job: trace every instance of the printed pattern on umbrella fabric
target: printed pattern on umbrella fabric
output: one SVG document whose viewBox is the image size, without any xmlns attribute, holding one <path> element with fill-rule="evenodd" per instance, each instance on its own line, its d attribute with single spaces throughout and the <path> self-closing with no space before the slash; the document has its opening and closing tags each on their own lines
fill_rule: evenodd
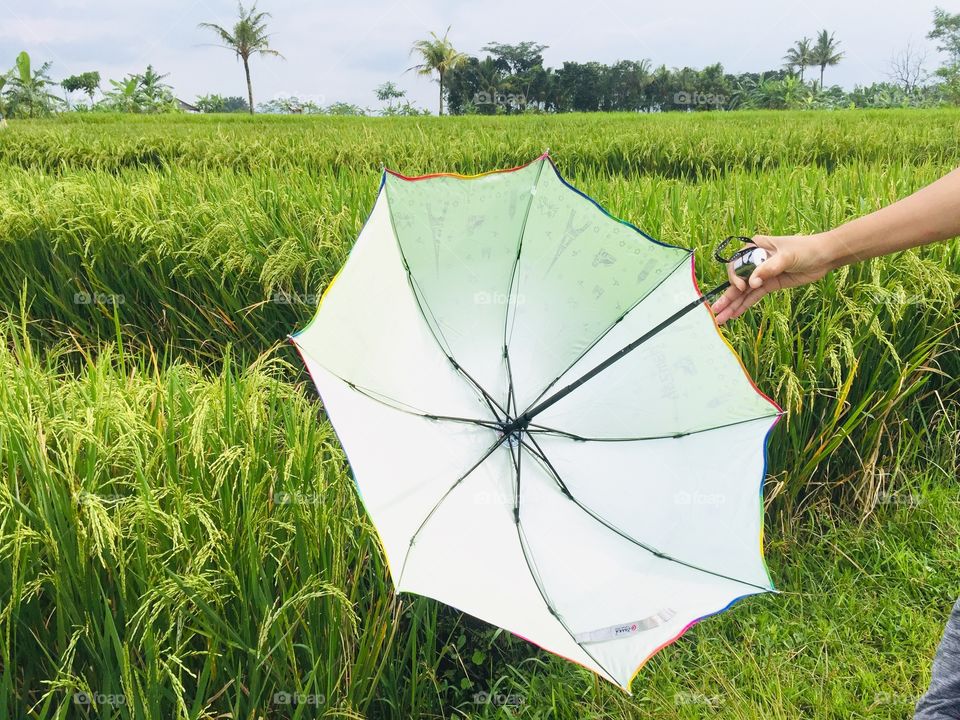
<svg viewBox="0 0 960 720">
<path fill-rule="evenodd" d="M 762 555 L 762 484 L 767 436 L 783 411 L 758 390 L 718 329 L 694 279 L 692 250 L 661 244 L 606 211 L 563 179 L 547 153 L 525 166 L 472 177 L 440 174 L 410 178 L 385 170 L 374 207 L 344 267 L 326 291 L 313 321 L 293 336 L 348 458 L 358 491 L 378 532 L 396 590 L 429 596 L 498 626 L 592 670 L 626 690 L 642 663 L 696 622 L 749 595 L 774 591 Z M 651 337 L 604 369 L 578 383 L 591 369 L 647 333 Z"/>
</svg>

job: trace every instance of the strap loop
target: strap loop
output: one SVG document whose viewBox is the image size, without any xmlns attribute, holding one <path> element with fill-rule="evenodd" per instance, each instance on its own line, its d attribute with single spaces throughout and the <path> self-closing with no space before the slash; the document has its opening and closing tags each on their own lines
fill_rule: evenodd
<svg viewBox="0 0 960 720">
<path fill-rule="evenodd" d="M 714 253 L 715 260 L 720 263 L 726 264 L 734 261 L 751 251 L 755 246 L 753 243 L 752 238 L 743 236 L 728 236 L 716 246 Z M 733 255 L 728 258 L 723 257 L 720 253 L 725 248 L 734 240 L 750 245 L 736 251 Z"/>
</svg>

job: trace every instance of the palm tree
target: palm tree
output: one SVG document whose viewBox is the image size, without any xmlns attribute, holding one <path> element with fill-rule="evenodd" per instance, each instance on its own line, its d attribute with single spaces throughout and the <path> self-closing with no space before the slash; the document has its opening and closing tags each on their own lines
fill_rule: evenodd
<svg viewBox="0 0 960 720">
<path fill-rule="evenodd" d="M 232 30 L 228 30 L 219 25 L 211 23 L 201 23 L 198 27 L 209 29 L 216 33 L 222 42 L 221 47 L 231 50 L 242 60 L 246 79 L 250 115 L 254 113 L 254 105 L 249 65 L 249 60 L 252 55 L 283 57 L 279 52 L 269 47 L 269 36 L 266 31 L 266 19 L 271 17 L 269 13 L 257 11 L 255 3 L 249 10 L 245 10 L 241 2 L 239 6 L 239 17 Z"/>
<path fill-rule="evenodd" d="M 799 78 L 802 83 L 805 69 L 812 64 L 812 50 L 810 38 L 805 37 L 801 40 L 796 42 L 794 46 L 790 48 L 784 58 L 786 68 L 792 72 L 795 68 L 799 69 Z"/>
<path fill-rule="evenodd" d="M 824 29 L 818 35 L 816 44 L 812 50 L 811 64 L 816 65 L 820 67 L 820 88 L 823 89 L 823 76 L 825 67 L 837 65 L 845 53 L 838 51 L 839 46 L 839 42 L 834 39 L 833 34 Z"/>
<path fill-rule="evenodd" d="M 46 89 L 55 85 L 48 74 L 51 63 L 47 62 L 34 71 L 32 67 L 30 56 L 25 50 L 17 55 L 14 71 L 7 77 L 10 86 L 6 94 L 12 113 L 31 117 L 50 114 L 62 100 Z"/>
<path fill-rule="evenodd" d="M 411 50 L 411 55 L 415 53 L 419 54 L 423 62 L 408 69 L 417 71 L 420 75 L 430 76 L 436 71 L 438 75 L 440 89 L 439 102 L 439 115 L 443 115 L 444 77 L 446 73 L 462 65 L 469 58 L 466 54 L 455 50 L 448 39 L 449 27 L 442 38 L 431 32 L 432 39 L 426 39 L 415 42 Z"/>
</svg>

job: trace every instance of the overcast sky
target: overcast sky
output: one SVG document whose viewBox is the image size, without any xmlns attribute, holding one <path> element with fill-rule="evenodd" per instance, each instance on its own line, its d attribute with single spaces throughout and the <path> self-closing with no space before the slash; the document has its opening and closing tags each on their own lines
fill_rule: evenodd
<svg viewBox="0 0 960 720">
<path fill-rule="evenodd" d="M 272 43 L 287 59 L 257 58 L 251 62 L 256 102 L 292 95 L 324 104 L 341 100 L 373 108 L 378 106 L 372 89 L 384 81 L 394 81 L 418 104 L 436 111 L 436 83 L 404 71 L 412 64 L 408 51 L 414 41 L 452 25 L 450 37 L 457 49 L 476 55 L 490 41 L 513 43 L 528 40 L 546 44 L 545 65 L 557 67 L 565 60 L 610 62 L 648 58 L 656 65 L 701 67 L 719 60 L 729 73 L 777 68 L 786 49 L 804 35 L 812 37 L 824 26 L 835 33 L 846 55 L 838 67 L 827 70 L 826 81 L 847 87 L 886 80 L 892 54 L 908 45 L 927 52 L 927 66 L 933 70 L 942 59 L 926 36 L 936 1 L 916 0 L 722 0 L 647 2 L 636 0 L 519 1 L 515 0 L 358 0 L 354 2 L 308 2 L 304 0 L 260 0 L 259 9 L 271 12 Z M 245 95 L 242 69 L 230 52 L 209 45 L 214 36 L 196 26 L 205 21 L 232 27 L 237 5 L 229 0 L 163 0 L 155 3 L 132 0 L 0 0 L 0 68 L 12 66 L 16 54 L 25 48 L 36 61 L 52 60 L 52 78 L 98 69 L 104 80 L 142 71 L 148 63 L 168 75 L 177 96 L 189 101 L 202 94 Z M 960 0 L 939 2 L 949 12 L 960 12 Z"/>
</svg>

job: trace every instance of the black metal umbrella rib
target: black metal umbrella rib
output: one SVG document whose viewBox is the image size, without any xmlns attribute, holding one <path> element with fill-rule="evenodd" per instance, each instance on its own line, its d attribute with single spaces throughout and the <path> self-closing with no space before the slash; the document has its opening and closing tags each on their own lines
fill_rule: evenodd
<svg viewBox="0 0 960 720">
<path fill-rule="evenodd" d="M 521 439 L 521 444 L 539 460 L 558 484 L 561 490 L 566 497 L 592 518 L 605 527 L 624 539 L 641 548 L 660 559 L 675 563 L 696 571 L 702 572 L 716 577 L 752 587 L 767 592 L 769 588 L 721 573 L 681 560 L 659 550 L 650 545 L 639 540 L 618 528 L 597 514 L 593 510 L 586 506 L 571 493 L 555 468 L 531 434 L 527 433 L 534 447 L 527 444 L 525 440 Z"/>
<path fill-rule="evenodd" d="M 514 519 L 521 551 L 530 576 L 546 608 L 571 639 L 610 678 L 614 678 L 613 674 L 579 641 L 562 616 L 549 598 L 526 539 L 521 520 L 520 509 L 520 491 L 522 447 L 518 444 L 511 448 L 515 474 L 514 507 Z"/>
</svg>

